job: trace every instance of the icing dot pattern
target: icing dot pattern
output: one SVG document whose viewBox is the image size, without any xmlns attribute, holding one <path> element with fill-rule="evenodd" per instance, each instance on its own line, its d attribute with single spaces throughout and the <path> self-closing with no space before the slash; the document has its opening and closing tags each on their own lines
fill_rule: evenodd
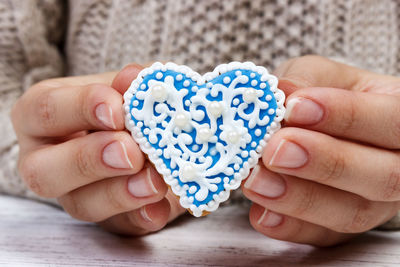
<svg viewBox="0 0 400 267">
<path fill-rule="evenodd" d="M 203 211 L 213 211 L 229 197 L 229 191 L 238 188 L 242 179 L 246 178 L 252 166 L 256 164 L 261 154 L 254 149 L 265 145 L 264 137 L 279 129 L 284 112 L 284 94 L 276 88 L 276 84 L 268 82 L 274 78 L 264 69 L 253 64 L 233 62 L 211 72 L 201 76 L 185 66 L 179 66 L 172 63 L 163 64 L 155 62 L 149 71 L 133 82 L 124 97 L 127 112 L 126 123 L 133 136 L 173 190 L 180 198 L 181 205 L 190 209 L 195 216 L 201 216 Z M 160 86 L 166 91 L 160 98 Z M 157 88 L 153 91 L 158 94 L 152 95 L 152 88 Z M 135 126 L 131 128 L 131 120 Z"/>
</svg>

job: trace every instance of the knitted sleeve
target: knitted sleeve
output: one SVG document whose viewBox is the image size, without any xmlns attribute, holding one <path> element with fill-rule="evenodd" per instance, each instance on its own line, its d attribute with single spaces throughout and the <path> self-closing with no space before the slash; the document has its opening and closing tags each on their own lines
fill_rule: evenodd
<svg viewBox="0 0 400 267">
<path fill-rule="evenodd" d="M 39 0 L 35 1 L 17 0 L 0 1 L 0 119 L 1 128 L 0 135 L 0 193 L 37 198 L 32 192 L 27 189 L 17 174 L 17 164 L 18 148 L 16 139 L 9 116 L 12 105 L 21 94 L 34 83 L 41 80 L 62 75 L 63 69 L 63 61 L 58 47 L 63 35 L 62 21 L 63 7 L 61 0 Z"/>
</svg>

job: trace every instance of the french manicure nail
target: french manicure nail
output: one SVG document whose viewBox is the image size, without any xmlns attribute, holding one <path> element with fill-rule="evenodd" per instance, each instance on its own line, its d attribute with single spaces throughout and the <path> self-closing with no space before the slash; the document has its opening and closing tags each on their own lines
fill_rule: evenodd
<svg viewBox="0 0 400 267">
<path fill-rule="evenodd" d="M 146 210 L 146 206 L 142 206 L 144 207 L 141 207 L 139 211 L 140 213 L 140 214 L 144 220 L 148 222 L 152 222 L 152 220 L 148 214 Z"/>
<path fill-rule="evenodd" d="M 288 168 L 295 168 L 302 167 L 308 160 L 308 155 L 306 151 L 302 147 L 298 145 L 293 142 L 283 139 L 282 139 L 274 153 L 268 165 L 275 167 Z"/>
<path fill-rule="evenodd" d="M 116 126 L 113 117 L 113 112 L 110 106 L 107 105 L 103 103 L 97 106 L 95 110 L 95 114 L 98 120 L 100 121 L 106 126 L 113 129 L 116 129 Z"/>
<path fill-rule="evenodd" d="M 128 182 L 128 191 L 135 197 L 140 198 L 152 196 L 158 193 L 158 192 L 153 183 L 151 177 L 153 172 L 150 168 L 146 168 L 141 171 L 130 178 Z"/>
<path fill-rule="evenodd" d="M 264 196 L 270 198 L 276 198 L 284 194 L 286 187 L 285 183 L 281 177 L 277 174 L 268 171 L 263 167 L 256 165 L 249 177 L 245 182 L 244 187 L 256 193 Z"/>
<path fill-rule="evenodd" d="M 283 217 L 283 216 L 265 209 L 264 211 L 256 223 L 264 227 L 275 227 L 282 223 Z"/>
<path fill-rule="evenodd" d="M 320 122 L 324 114 L 324 112 L 321 106 L 313 101 L 309 99 L 301 97 L 296 97 L 288 100 L 286 106 L 285 119 L 286 121 L 304 125 L 311 125 Z"/>
<path fill-rule="evenodd" d="M 113 168 L 126 169 L 133 168 L 133 166 L 131 162 L 128 157 L 127 150 L 125 144 L 120 141 L 114 141 L 106 146 L 103 151 L 103 155 L 102 156 L 104 163 Z"/>
</svg>

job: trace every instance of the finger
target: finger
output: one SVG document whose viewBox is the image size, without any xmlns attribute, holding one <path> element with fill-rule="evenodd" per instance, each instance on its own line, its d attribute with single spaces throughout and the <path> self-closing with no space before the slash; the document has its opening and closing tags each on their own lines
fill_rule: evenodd
<svg viewBox="0 0 400 267">
<path fill-rule="evenodd" d="M 299 89 L 309 87 L 333 87 L 356 91 L 377 92 L 382 93 L 393 94 L 399 92 L 400 79 L 396 77 L 388 75 L 382 75 L 348 65 L 319 56 L 313 55 L 308 55 L 292 59 L 282 64 L 273 72 L 279 79 L 279 88 L 289 95 Z"/>
<path fill-rule="evenodd" d="M 168 218 L 170 211 L 170 207 L 168 202 L 164 197 L 161 201 L 144 206 L 140 209 L 135 210 L 130 212 L 119 214 L 99 223 L 99 225 L 108 231 L 118 234 L 124 235 L 135 236 L 139 236 L 143 235 L 160 230 L 167 224 Z"/>
<path fill-rule="evenodd" d="M 126 66 L 116 75 L 113 81 L 111 86 L 118 91 L 121 95 L 125 93 L 131 84 L 134 79 L 136 79 L 136 78 L 139 73 L 143 68 L 143 66 L 136 64 L 133 63 Z"/>
<path fill-rule="evenodd" d="M 170 186 L 166 195 L 166 198 L 169 202 L 171 210 L 170 215 L 168 219 L 168 223 L 172 221 L 182 214 L 183 214 L 187 211 L 180 205 L 179 200 L 179 198 L 173 193 Z"/>
<path fill-rule="evenodd" d="M 98 83 L 107 85 L 111 86 L 113 80 L 118 72 L 114 71 L 115 72 L 108 72 L 104 73 L 87 75 L 79 76 L 64 77 L 60 78 L 54 78 L 42 81 L 34 85 L 33 87 L 46 87 L 50 88 L 71 86 L 84 86 L 88 84 Z"/>
<path fill-rule="evenodd" d="M 127 132 L 114 132 L 106 131 L 104 132 L 97 132 L 56 145 L 50 145 L 31 152 L 24 155 L 20 162 L 19 170 L 21 175 L 31 190 L 44 197 L 58 197 L 79 187 L 110 177 L 134 174 L 142 169 L 144 162 L 144 157 L 138 146 L 133 140 Z"/>
<path fill-rule="evenodd" d="M 308 88 L 299 90 L 289 96 L 286 106 L 287 108 L 285 118 L 289 126 L 299 126 L 336 136 L 366 142 L 378 146 L 393 149 L 400 149 L 400 120 L 397 119 L 400 111 L 400 98 L 383 94 L 377 94 L 361 92 L 355 92 L 331 88 Z"/>
<path fill-rule="evenodd" d="M 275 239 L 297 243 L 309 244 L 316 246 L 325 247 L 335 245 L 343 242 L 355 236 L 354 234 L 347 234 L 335 232 L 321 226 L 317 225 L 291 217 L 282 215 L 268 210 L 257 204 L 253 204 L 249 213 L 250 222 L 254 229 L 267 236 Z"/>
<path fill-rule="evenodd" d="M 333 87 L 351 90 L 359 81 L 361 77 L 371 74 L 369 72 L 344 64 L 319 56 L 311 55 L 309 56 L 305 56 L 292 59 L 279 66 L 273 73 L 279 78 L 279 83 L 278 87 L 288 95 L 301 88 L 310 87 Z"/>
<path fill-rule="evenodd" d="M 291 175 L 313 181 L 357 194 L 370 200 L 379 201 L 395 201 L 400 200 L 400 173 L 399 164 L 400 158 L 395 152 L 378 148 L 336 139 L 332 137 L 318 132 L 296 128 L 290 128 L 288 127 L 276 133 L 271 139 L 263 152 L 262 159 L 265 166 L 270 169 L 277 172 Z"/>
<path fill-rule="evenodd" d="M 395 203 L 377 202 L 373 202 L 351 193 L 291 176 L 284 175 L 284 176 L 268 171 L 265 167 L 257 166 L 244 184 L 243 192 L 247 198 L 260 205 L 274 212 L 287 215 L 302 220 L 325 227 L 338 232 L 351 233 L 365 232 L 394 216 L 397 207 Z"/>
<path fill-rule="evenodd" d="M 118 214 L 134 210 L 148 204 L 160 201 L 165 195 L 168 189 L 162 178 L 152 166 L 148 166 L 138 173 L 131 176 L 116 177 L 106 179 L 87 185 L 72 191 L 59 198 L 59 202 L 68 213 L 73 217 L 84 221 L 99 222 Z"/>
<path fill-rule="evenodd" d="M 33 89 L 27 92 L 17 103 L 14 109 L 13 116 L 13 120 L 17 129 L 29 136 L 45 137 L 54 136 L 62 136 L 82 130 L 122 130 L 124 127 L 124 117 L 122 109 L 122 96 L 111 87 L 101 84 L 92 84 L 83 86 L 52 88 L 43 88 Z"/>
</svg>

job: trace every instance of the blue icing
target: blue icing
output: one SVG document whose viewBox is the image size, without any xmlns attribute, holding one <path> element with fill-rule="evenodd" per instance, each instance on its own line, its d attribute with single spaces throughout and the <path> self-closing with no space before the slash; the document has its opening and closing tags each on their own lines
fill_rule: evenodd
<svg viewBox="0 0 400 267">
<path fill-rule="evenodd" d="M 269 107 L 266 109 L 261 109 L 259 115 L 260 119 L 269 116 L 269 123 L 261 127 L 257 125 L 251 130 L 248 126 L 249 122 L 236 114 L 235 120 L 241 120 L 251 136 L 252 141 L 246 145 L 245 150 L 249 152 L 256 148 L 267 132 L 267 128 L 274 120 L 276 114 L 277 104 L 276 99 L 270 89 L 270 85 L 266 82 L 261 81 L 261 75 L 251 70 L 239 69 L 235 69 L 219 76 L 210 81 L 213 84 L 221 84 L 228 87 L 236 77 L 235 71 L 239 71 L 249 78 L 247 83 L 240 83 L 235 87 L 250 87 L 264 91 L 264 95 L 258 99 L 268 102 Z M 165 77 L 170 76 L 174 77 L 174 85 L 177 90 L 185 89 L 190 89 L 196 85 L 199 89 L 208 87 L 206 83 L 198 87 L 196 82 L 189 78 L 185 74 L 170 70 L 163 71 L 159 70 L 143 77 L 143 80 L 139 86 L 138 91 L 147 91 L 149 87 L 148 83 L 152 80 L 164 81 Z M 196 182 L 181 182 L 178 177 L 179 186 L 186 184 L 190 187 L 195 186 L 197 188 L 194 193 L 187 192 L 187 196 L 194 198 L 193 204 L 198 207 L 203 204 L 206 204 L 212 200 L 214 195 L 224 190 L 224 185 L 223 178 L 228 177 L 229 181 L 233 180 L 234 175 L 228 176 L 221 172 L 220 175 L 209 177 L 206 179 L 221 178 L 221 182 L 216 184 L 219 188 L 214 192 L 209 191 L 207 196 L 203 201 L 198 201 L 194 196 L 200 187 Z M 220 156 L 217 152 L 214 156 L 210 153 L 215 147 L 215 143 L 209 143 L 209 148 L 204 157 L 211 156 L 213 160 L 212 166 L 216 164 Z M 130 103 L 130 111 L 132 108 L 143 109 L 143 101 L 133 96 Z M 165 158 L 161 155 L 160 157 L 171 171 L 178 171 L 178 167 L 171 168 L 171 160 Z M 222 100 L 222 92 L 219 92 L 216 98 L 208 94 L 206 98 L 211 101 Z M 194 142 L 187 147 L 193 151 L 198 151 L 202 145 Z M 210 121 L 204 107 L 198 106 L 205 112 L 206 116 L 198 123 L 209 123 Z M 189 93 L 184 97 L 183 102 L 192 98 L 196 93 L 190 90 Z M 249 155 L 244 158 L 239 152 L 238 156 L 243 160 L 238 169 L 242 168 L 243 163 L 249 159 Z M 251 112 L 254 108 L 254 104 L 250 104 L 248 108 L 244 110 L 245 114 Z M 195 128 L 188 133 L 195 141 L 196 133 Z M 239 104 L 243 102 L 242 95 L 234 97 L 239 100 Z M 130 116 L 136 126 L 138 122 L 134 116 Z M 158 143 L 150 144 L 156 149 L 160 148 Z M 133 108 L 132 102 L 136 100 L 140 103 Z M 224 83 L 224 77 L 230 77 L 229 83 Z M 257 85 L 253 86 L 250 84 L 252 80 L 257 80 Z M 157 79 L 156 75 L 161 72 L 163 74 L 161 79 Z M 257 128 L 262 131 L 258 137 L 255 133 Z M 271 100 L 268 101 L 264 99 L 267 95 L 271 95 Z M 179 81 L 176 78 L 177 75 L 182 75 L 183 79 Z M 218 128 L 215 136 L 220 136 L 221 130 Z M 189 86 L 183 86 L 185 81 L 189 81 Z M 223 122 L 220 116 L 217 120 L 219 124 Z M 263 90 L 260 86 L 264 82 L 266 86 Z M 275 110 L 271 115 L 267 112 L 271 109 Z M 183 151 L 178 145 L 174 145 L 176 149 Z M 189 107 L 184 104 L 185 110 L 189 111 Z M 168 122 L 172 119 L 168 117 L 164 120 Z M 230 103 L 233 108 L 239 106 L 231 103 Z M 156 127 L 163 128 L 159 122 Z M 218 142 L 227 144 L 219 138 Z M 256 142 L 256 146 L 252 147 L 252 142 Z M 150 136 L 144 134 L 148 141 Z M 250 78 L 252 73 L 255 74 L 254 78 Z M 233 163 L 228 166 L 234 168 Z M 140 129 L 143 133 L 144 126 Z M 194 162 L 199 163 L 199 158 Z M 162 137 L 158 135 L 158 141 Z M 157 114 L 154 107 L 153 112 Z M 143 90 L 142 85 L 146 85 Z"/>
</svg>

